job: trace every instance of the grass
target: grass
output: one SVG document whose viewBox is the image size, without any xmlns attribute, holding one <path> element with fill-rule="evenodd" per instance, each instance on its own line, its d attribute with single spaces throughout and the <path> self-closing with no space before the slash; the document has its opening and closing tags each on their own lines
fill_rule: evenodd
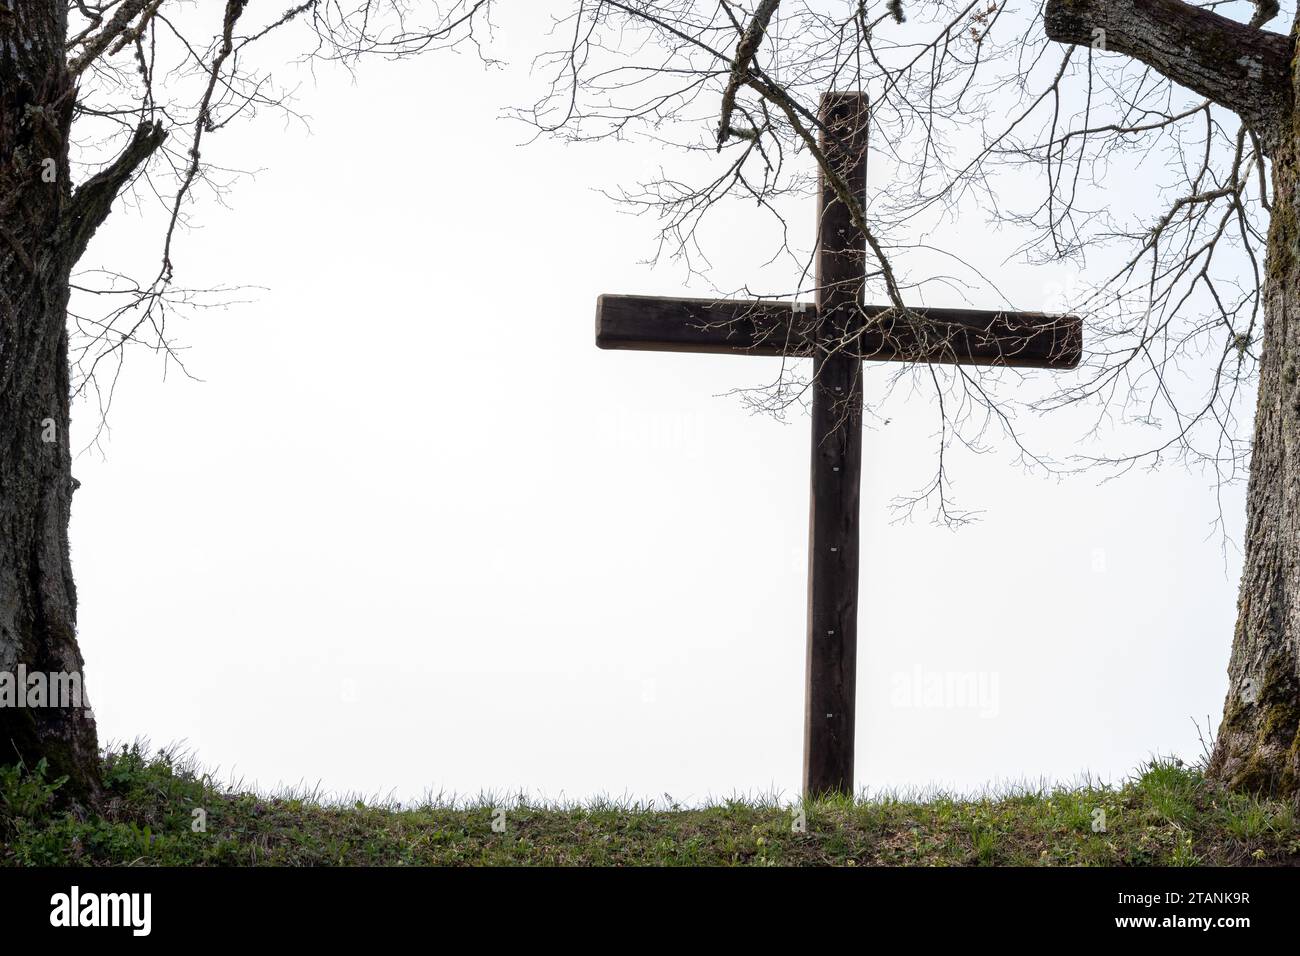
<svg viewBox="0 0 1300 956">
<path fill-rule="evenodd" d="M 45 768 L 0 768 L 0 865 L 691 865 L 1103 865 L 1300 865 L 1300 813 L 1290 804 L 1218 791 L 1207 784 L 1198 769 L 1176 760 L 1154 759 L 1121 785 L 1025 790 L 971 799 L 934 795 L 920 801 L 881 796 L 870 800 L 828 799 L 806 805 L 802 830 L 793 809 L 770 801 L 731 801 L 690 810 L 626 802 L 533 806 L 520 798 L 500 808 L 490 798 L 467 803 L 434 799 L 415 807 L 324 801 L 310 794 L 269 796 L 218 787 L 187 758 L 167 749 L 151 755 L 139 744 L 106 754 L 103 771 L 108 797 L 91 817 L 56 808 L 58 782 L 46 779 Z M 504 832 L 494 831 L 493 820 L 504 821 Z"/>
</svg>

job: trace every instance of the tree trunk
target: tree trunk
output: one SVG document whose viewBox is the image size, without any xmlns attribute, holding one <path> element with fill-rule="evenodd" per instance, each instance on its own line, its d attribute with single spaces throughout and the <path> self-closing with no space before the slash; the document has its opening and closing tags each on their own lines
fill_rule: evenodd
<svg viewBox="0 0 1300 956">
<path fill-rule="evenodd" d="M 28 674 L 76 674 L 84 689 L 83 661 L 76 639 L 76 594 L 69 560 L 68 529 L 73 488 L 69 442 L 69 378 L 66 318 L 70 272 L 81 249 L 69 239 L 66 216 L 71 204 L 68 158 L 68 138 L 76 89 L 65 64 L 66 9 L 62 0 L 26 0 L 16 5 L 0 4 L 0 670 L 17 678 L 21 664 Z M 93 800 L 99 789 L 99 758 L 95 722 L 84 706 L 0 706 L 0 763 L 25 762 L 29 767 L 45 757 L 53 776 L 67 776 L 63 794 L 76 800 Z"/>
<path fill-rule="evenodd" d="M 1300 182 L 1300 112 L 1295 107 L 1300 91 L 1299 75 L 1292 78 L 1292 114 L 1273 152 L 1274 202 L 1268 242 L 1262 357 L 1247 507 L 1246 550 L 1224 712 L 1209 766 L 1211 777 L 1235 789 L 1290 796 L 1300 793 L 1300 380 Z"/>
<path fill-rule="evenodd" d="M 1043 23 L 1048 36 L 1063 43 L 1090 45 L 1131 56 L 1179 83 L 1238 113 L 1259 137 L 1272 161 L 1274 197 L 1268 244 L 1259 389 L 1247 506 L 1246 550 L 1224 713 L 1208 767 L 1210 777 L 1235 789 L 1289 796 L 1300 793 L 1300 381 L 1300 183 L 1300 75 L 1293 55 L 1300 26 L 1299 13 L 1289 37 L 1242 24 L 1179 0 L 1046 0 Z"/>
</svg>

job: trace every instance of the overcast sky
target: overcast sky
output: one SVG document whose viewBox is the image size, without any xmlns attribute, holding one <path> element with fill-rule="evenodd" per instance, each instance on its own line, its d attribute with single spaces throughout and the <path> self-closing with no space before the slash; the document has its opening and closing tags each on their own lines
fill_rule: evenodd
<svg viewBox="0 0 1300 956">
<path fill-rule="evenodd" d="M 528 100 L 527 30 L 504 30 L 499 42 L 509 67 L 485 71 L 472 56 L 438 56 L 303 77 L 298 103 L 311 129 L 270 117 L 224 130 L 205 147 L 205 159 L 260 172 L 233 185 L 226 209 L 207 202 L 178 251 L 179 282 L 247 287 L 229 308 L 201 313 L 178 331 L 194 382 L 141 353 L 125 369 L 101 447 L 77 458 L 73 540 L 88 688 L 103 740 L 184 741 L 209 768 L 267 789 L 306 782 L 330 791 L 417 795 L 521 788 L 542 797 L 671 796 L 680 801 L 800 788 L 803 712 L 809 423 L 757 417 L 725 392 L 770 380 L 773 359 L 598 351 L 592 337 L 598 293 L 709 294 L 710 286 L 669 262 L 652 268 L 655 222 L 627 215 L 601 193 L 677 161 L 654 142 L 566 146 L 529 137 L 502 109 Z M 982 520 L 957 532 L 924 521 L 894 524 L 889 502 L 925 483 L 934 464 L 936 418 L 930 397 L 904 396 L 864 435 L 857 748 L 859 786 L 973 788 L 1013 780 L 1119 779 L 1153 753 L 1199 754 L 1194 720 L 1218 722 L 1234 617 L 1238 559 L 1213 524 L 1220 505 L 1238 534 L 1244 489 L 1216 492 L 1204 474 L 1136 471 L 1107 485 L 1088 475 L 1061 481 L 1023 472 L 1007 453 L 955 456 L 956 492 Z M 748 211 L 720 210 L 707 236 L 717 287 L 791 287 Z M 1014 240 L 992 235 L 975 214 L 944 241 L 994 274 L 1022 308 L 1042 308 L 1073 276 L 1003 260 Z M 100 232 L 86 262 L 155 253 L 158 221 L 125 209 Z M 1045 447 L 1065 455 L 1079 436 L 1077 420 L 1037 428 Z M 933 681 L 976 685 L 976 699 L 927 699 Z M 90 441 L 98 414 L 84 404 L 74 411 L 74 449 Z M 813 243 L 814 209 L 792 222 Z M 884 386 L 873 371 L 867 401 Z"/>
</svg>

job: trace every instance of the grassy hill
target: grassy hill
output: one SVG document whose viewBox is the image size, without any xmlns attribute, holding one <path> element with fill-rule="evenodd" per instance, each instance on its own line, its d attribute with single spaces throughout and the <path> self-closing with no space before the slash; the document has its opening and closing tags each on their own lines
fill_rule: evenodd
<svg viewBox="0 0 1300 956">
<path fill-rule="evenodd" d="M 790 807 L 736 800 L 696 809 L 667 809 L 636 805 L 531 806 L 519 800 L 501 807 L 503 814 L 488 799 L 471 804 L 436 802 L 410 807 L 243 793 L 217 787 L 190 762 L 166 751 L 150 756 L 139 745 L 106 754 L 104 772 L 108 796 L 96 815 L 86 816 L 56 809 L 57 782 L 45 780 L 44 768 L 0 768 L 0 865 L 897 865 L 1300 865 L 1300 811 L 1286 804 L 1218 792 L 1207 785 L 1197 768 L 1156 759 L 1119 787 L 1066 788 L 971 799 L 825 800 L 806 805 L 802 832 Z M 1105 832 L 1094 832 L 1099 810 L 1104 811 Z"/>
</svg>

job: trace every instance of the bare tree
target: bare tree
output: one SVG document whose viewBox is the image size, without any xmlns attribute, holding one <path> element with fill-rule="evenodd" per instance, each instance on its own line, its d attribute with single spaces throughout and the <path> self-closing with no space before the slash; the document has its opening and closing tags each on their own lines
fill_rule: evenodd
<svg viewBox="0 0 1300 956">
<path fill-rule="evenodd" d="M 82 657 L 76 639 L 76 594 L 68 555 L 68 526 L 74 486 L 69 441 L 70 395 L 96 389 L 107 403 L 124 353 L 135 346 L 176 358 L 166 322 L 175 309 L 210 301 L 223 290 L 188 290 L 175 283 L 178 242 L 190 206 L 199 190 L 220 192 L 230 173 L 204 159 L 210 140 L 230 124 L 264 110 L 290 110 L 289 100 L 257 57 L 272 37 L 291 32 L 300 56 L 349 66 L 362 56 L 405 57 L 473 39 L 472 27 L 487 14 L 488 0 L 411 4 L 398 0 L 308 1 L 274 12 L 237 0 L 213 4 L 172 0 L 0 0 L 0 674 L 82 674 Z M 67 777 L 65 795 L 92 800 L 100 789 L 96 727 L 88 708 L 0 706 L 0 761 L 47 762 L 53 775 Z M 127 192 L 141 202 L 159 202 L 167 212 L 155 270 L 141 278 L 100 270 L 75 271 L 97 229 Z M 89 307 L 69 312 L 74 287 Z"/>
<path fill-rule="evenodd" d="M 1031 467 L 1057 472 L 1100 467 L 1118 470 L 1173 461 L 1207 469 L 1219 484 L 1250 474 L 1244 574 L 1225 713 L 1209 770 L 1230 786 L 1294 794 L 1300 787 L 1300 470 L 1292 445 L 1300 419 L 1295 353 L 1300 337 L 1289 321 L 1300 279 L 1296 217 L 1296 113 L 1291 38 L 1263 28 L 1280 12 L 1276 1 L 1188 3 L 1177 0 L 1052 0 L 1018 9 L 1008 0 L 586 0 L 570 5 L 553 32 L 560 44 L 538 61 L 551 81 L 541 98 L 520 115 L 543 133 L 578 140 L 644 135 L 688 153 L 718 156 L 703 181 L 667 175 L 619 191 L 617 200 L 662 217 L 662 251 L 702 271 L 701 223 L 727 199 L 755 203 L 773 212 L 799 289 L 719 291 L 719 296 L 806 298 L 811 258 L 789 242 L 784 200 L 811 192 L 816 172 L 839 179 L 818 148 L 817 98 L 830 89 L 863 91 L 869 96 L 872 156 L 892 169 L 859 197 L 835 186 L 867 240 L 869 292 L 887 307 L 863 311 L 854 336 L 822 337 L 817 348 L 875 354 L 884 335 L 895 353 L 913 349 L 916 365 L 873 372 L 932 391 L 939 445 L 933 481 L 899 503 L 906 513 L 923 504 L 941 521 L 959 523 L 968 517 L 951 502 L 946 451 L 955 442 L 978 450 L 999 433 Z M 1005 386 L 1024 387 L 1020 372 L 932 364 L 945 333 L 914 311 L 930 296 L 960 296 L 977 287 L 999 296 L 997 285 L 936 239 L 958 210 L 1020 233 L 1028 262 L 1106 266 L 1062 304 L 1085 319 L 1086 355 L 1076 378 L 1050 383 L 1029 403 L 1016 402 Z M 1089 435 L 1112 439 L 1103 453 L 1050 458 L 1024 441 L 1016 406 L 1039 412 L 1071 410 Z M 779 414 L 803 401 L 810 384 L 793 361 L 778 378 L 745 395 L 757 407 Z M 954 262 L 952 273 L 927 276 L 912 263 L 939 250 Z M 1120 183 L 1140 183 L 1147 208 L 1111 201 Z M 1253 439 L 1241 413 L 1258 393 Z M 1117 440 L 1113 423 L 1132 426 L 1138 443 Z"/>
<path fill-rule="evenodd" d="M 663 251 L 701 270 L 700 225 L 721 202 L 740 199 L 772 212 L 795 289 L 725 291 L 792 300 L 810 291 L 811 258 L 786 229 L 785 209 L 826 174 L 867 240 L 869 290 L 886 308 L 863 313 L 854 333 L 816 344 L 870 356 L 884 336 L 920 361 L 878 374 L 933 390 L 938 439 L 935 477 L 901 508 L 930 507 L 941 521 L 964 521 L 950 494 L 946 450 L 955 443 L 978 449 L 1001 433 L 1029 466 L 1056 471 L 1096 465 L 1119 470 L 1171 460 L 1206 468 L 1222 483 L 1250 471 L 1246 556 L 1228 699 L 1210 769 L 1229 785 L 1281 793 L 1300 790 L 1300 468 L 1290 446 L 1300 421 L 1291 312 L 1300 278 L 1293 39 L 1265 28 L 1281 12 L 1274 1 L 1185 3 L 1180 0 L 1052 0 L 1020 9 L 1002 0 L 557 0 L 554 50 L 538 60 L 549 87 L 521 116 L 543 133 L 576 140 L 643 135 L 710 165 L 703 181 L 666 176 L 620 190 L 617 200 L 662 216 Z M 80 672 L 66 531 L 73 488 L 68 432 L 70 392 L 93 391 L 107 405 L 124 352 L 141 346 L 178 361 L 166 323 L 175 310 L 232 294 L 176 284 L 178 238 L 200 190 L 219 196 L 230 175 L 203 158 L 212 137 L 238 118 L 292 107 L 257 59 L 272 37 L 294 36 L 297 56 L 349 66 L 362 56 L 401 57 L 475 39 L 490 0 L 305 2 L 272 16 L 238 0 L 217 5 L 168 0 L 0 0 L 0 666 Z M 975 205 L 997 226 L 1021 230 L 1027 261 L 1112 265 L 1065 303 L 1085 320 L 1087 351 L 1077 378 L 1047 387 L 1026 409 L 1084 414 L 1097 435 L 1113 421 L 1153 431 L 1138 446 L 1057 462 L 1025 442 L 1009 383 L 1022 384 L 1016 371 L 933 364 L 947 334 L 913 311 L 930 297 L 998 287 L 930 235 Z M 45 756 L 77 796 L 93 796 L 97 785 L 95 724 L 79 712 L 0 710 L 0 741 L 27 762 Z M 126 193 L 168 210 L 156 268 L 141 277 L 75 268 L 94 232 Z M 892 173 L 854 195 L 819 150 L 818 98 L 831 89 L 867 92 L 874 154 Z M 775 415 L 800 404 L 810 384 L 792 361 L 776 380 L 744 395 Z M 1142 182 L 1149 208 L 1116 208 L 1107 195 L 1119 181 Z M 939 249 L 953 261 L 951 274 L 926 276 L 913 262 Z M 1245 431 L 1243 407 L 1259 394 L 1253 436 Z"/>
</svg>

